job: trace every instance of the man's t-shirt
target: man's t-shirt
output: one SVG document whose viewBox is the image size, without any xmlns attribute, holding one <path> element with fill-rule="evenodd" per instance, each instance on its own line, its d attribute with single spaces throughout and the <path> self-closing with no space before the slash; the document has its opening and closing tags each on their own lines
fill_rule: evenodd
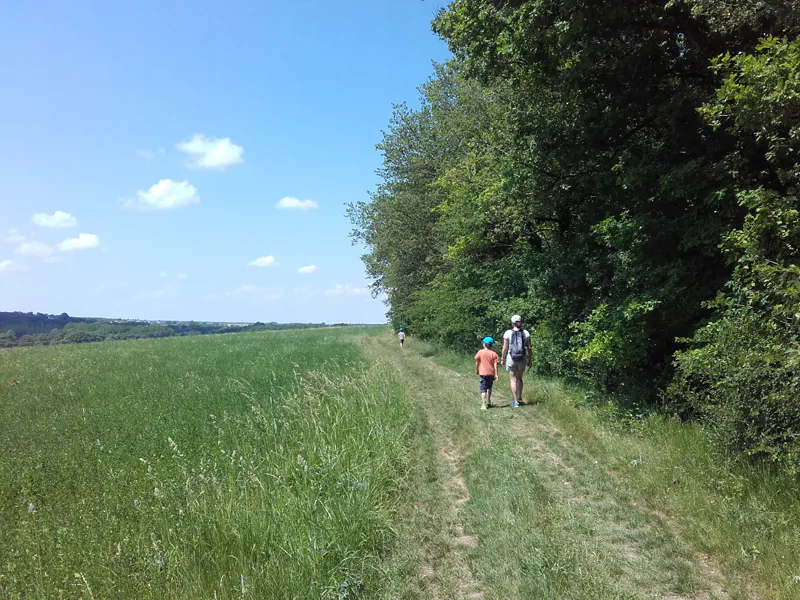
<svg viewBox="0 0 800 600">
<path fill-rule="evenodd" d="M 510 344 L 513 332 L 518 330 L 515 328 L 504 331 L 506 332 L 503 335 L 503 339 L 508 341 L 510 346 Z M 526 330 L 523 329 L 523 337 L 524 343 L 528 344 L 527 343 L 530 337 L 530 333 Z M 506 363 L 507 365 L 513 362 L 511 355 L 510 348 L 506 357 Z M 527 361 L 527 356 L 526 359 L 522 359 Z"/>
<path fill-rule="evenodd" d="M 482 376 L 495 376 L 495 364 L 500 361 L 498 354 L 492 350 L 491 350 L 485 348 L 480 350 L 476 353 L 475 358 L 478 364 L 478 374 Z"/>
<path fill-rule="evenodd" d="M 406 336 L 404 332 L 399 332 L 398 335 L 399 340 L 404 340 Z"/>
</svg>

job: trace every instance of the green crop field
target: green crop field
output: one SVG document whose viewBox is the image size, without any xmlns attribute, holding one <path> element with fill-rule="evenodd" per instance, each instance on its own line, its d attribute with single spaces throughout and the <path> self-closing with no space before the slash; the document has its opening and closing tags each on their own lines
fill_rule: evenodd
<svg viewBox="0 0 800 600">
<path fill-rule="evenodd" d="M 391 540 L 391 524 L 408 460 L 407 420 L 410 408 L 393 371 L 369 364 L 347 339 L 353 329 L 195 337 L 0 350 L 0 596 L 4 598 L 160 598 L 172 597 L 239 598 L 349 598 L 380 576 L 381 557 Z"/>
</svg>

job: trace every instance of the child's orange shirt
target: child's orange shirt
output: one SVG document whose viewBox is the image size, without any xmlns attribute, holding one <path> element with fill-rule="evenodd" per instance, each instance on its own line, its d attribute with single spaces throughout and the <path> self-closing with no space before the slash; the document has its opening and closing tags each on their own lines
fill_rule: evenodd
<svg viewBox="0 0 800 600">
<path fill-rule="evenodd" d="M 500 362 L 498 354 L 492 350 L 491 350 L 485 348 L 478 351 L 475 356 L 475 359 L 478 364 L 478 374 L 482 376 L 495 376 L 495 364 Z"/>
</svg>

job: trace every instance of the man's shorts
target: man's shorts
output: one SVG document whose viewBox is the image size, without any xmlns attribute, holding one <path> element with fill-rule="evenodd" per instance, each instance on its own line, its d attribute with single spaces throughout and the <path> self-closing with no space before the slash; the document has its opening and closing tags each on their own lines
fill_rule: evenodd
<svg viewBox="0 0 800 600">
<path fill-rule="evenodd" d="M 527 360 L 524 358 L 520 360 L 514 361 L 509 355 L 506 360 L 506 366 L 505 364 L 506 371 L 513 372 L 524 372 L 527 367 Z"/>
<path fill-rule="evenodd" d="M 487 392 L 491 390 L 494 382 L 494 375 L 484 376 L 486 375 L 480 375 L 480 392 L 482 393 Z"/>
</svg>

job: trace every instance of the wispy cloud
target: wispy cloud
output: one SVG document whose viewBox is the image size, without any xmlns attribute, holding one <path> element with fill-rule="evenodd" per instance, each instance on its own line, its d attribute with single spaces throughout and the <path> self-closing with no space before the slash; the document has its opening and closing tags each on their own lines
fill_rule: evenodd
<svg viewBox="0 0 800 600">
<path fill-rule="evenodd" d="M 165 154 L 165 149 L 160 147 L 157 151 L 143 150 L 138 150 L 137 155 L 142 158 L 146 161 L 150 161 L 157 157 Z"/>
<path fill-rule="evenodd" d="M 175 276 L 179 279 L 185 279 L 189 276 L 185 273 L 179 273 Z"/>
<path fill-rule="evenodd" d="M 137 191 L 137 198 L 129 199 L 124 202 L 124 207 L 144 210 L 167 210 L 187 207 L 200 201 L 196 188 L 187 181 L 175 181 L 171 179 L 163 179 L 145 191 Z"/>
<path fill-rule="evenodd" d="M 157 289 L 144 289 L 139 291 L 135 294 L 134 298 L 138 300 L 147 300 L 158 299 L 177 296 L 178 292 L 175 288 L 169 285 L 166 285 Z"/>
<path fill-rule="evenodd" d="M 349 284 L 337 284 L 333 287 L 322 292 L 327 295 L 356 295 L 369 294 L 369 288 L 365 286 L 361 287 L 353 286 Z"/>
<path fill-rule="evenodd" d="M 255 267 L 265 267 L 278 266 L 273 255 L 258 258 L 248 263 L 248 266 Z"/>
<path fill-rule="evenodd" d="M 41 258 L 45 258 L 50 256 L 54 253 L 54 249 L 45 243 L 34 240 L 24 241 L 18 245 L 14 252 L 18 255 L 27 256 L 32 256 Z"/>
<path fill-rule="evenodd" d="M 269 302 L 277 300 L 283 296 L 282 292 L 273 288 L 267 288 L 249 284 L 245 284 L 225 294 L 226 297 L 234 298 L 237 297 L 247 297 L 259 301 Z"/>
<path fill-rule="evenodd" d="M 44 213 L 33 214 L 32 221 L 37 226 L 48 228 L 69 228 L 77 225 L 77 219 L 68 213 L 61 211 L 56 211 L 51 215 Z"/>
<path fill-rule="evenodd" d="M 286 210 L 298 210 L 305 211 L 318 208 L 318 202 L 309 199 L 303 200 L 293 197 L 284 197 L 275 204 L 276 208 Z"/>
<path fill-rule="evenodd" d="M 58 245 L 58 249 L 63 252 L 91 249 L 99 247 L 99 239 L 97 235 L 92 234 L 80 233 L 77 238 L 70 238 L 63 241 Z"/>
<path fill-rule="evenodd" d="M 230 138 L 207 138 L 201 134 L 195 134 L 190 140 L 176 144 L 177 149 L 190 155 L 187 165 L 191 168 L 205 168 L 224 169 L 229 166 L 243 162 L 242 156 L 244 151 L 243 147 L 233 143 Z"/>
<path fill-rule="evenodd" d="M 22 272 L 27 271 L 28 267 L 25 265 L 20 264 L 12 260 L 2 260 L 0 263 L 0 273 L 5 273 Z"/>
<path fill-rule="evenodd" d="M 27 237 L 23 235 L 19 234 L 18 229 L 9 229 L 6 236 L 5 241 L 14 244 L 18 244 L 27 241 Z"/>
<path fill-rule="evenodd" d="M 304 266 L 299 268 L 297 272 L 301 274 L 310 274 L 316 272 L 319 268 L 315 265 L 307 265 L 309 266 Z"/>
</svg>

